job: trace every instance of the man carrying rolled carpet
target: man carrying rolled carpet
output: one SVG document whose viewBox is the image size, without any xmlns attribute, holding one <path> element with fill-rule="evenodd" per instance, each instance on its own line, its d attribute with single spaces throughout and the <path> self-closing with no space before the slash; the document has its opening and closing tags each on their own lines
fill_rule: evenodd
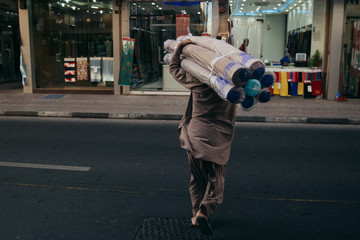
<svg viewBox="0 0 360 240">
<path fill-rule="evenodd" d="M 187 151 L 190 171 L 191 175 L 189 188 L 192 206 L 192 212 L 193 216 L 191 220 L 193 226 L 199 226 L 203 234 L 212 234 L 212 228 L 209 223 L 208 218 L 223 201 L 226 165 L 230 155 L 231 144 L 233 139 L 236 113 L 236 105 L 220 98 L 211 87 L 201 82 L 181 68 L 181 50 L 189 44 L 193 43 L 188 39 L 181 42 L 174 51 L 170 66 L 170 72 L 175 79 L 185 87 L 191 90 L 191 94 L 189 100 L 187 108 L 178 128 L 180 139 L 181 147 Z"/>
</svg>

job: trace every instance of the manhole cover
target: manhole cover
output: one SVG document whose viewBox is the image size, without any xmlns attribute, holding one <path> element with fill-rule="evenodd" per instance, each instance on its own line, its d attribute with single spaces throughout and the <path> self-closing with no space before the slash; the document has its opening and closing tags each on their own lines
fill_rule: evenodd
<svg viewBox="0 0 360 240">
<path fill-rule="evenodd" d="M 48 95 L 41 98 L 42 99 L 59 99 L 63 97 L 65 95 Z"/>
<path fill-rule="evenodd" d="M 196 240 L 210 240 L 212 236 L 206 236 L 202 234 L 199 229 L 191 227 L 190 220 L 184 219 L 173 219 L 151 218 L 145 218 L 141 227 L 136 235 L 135 240 Z"/>
</svg>

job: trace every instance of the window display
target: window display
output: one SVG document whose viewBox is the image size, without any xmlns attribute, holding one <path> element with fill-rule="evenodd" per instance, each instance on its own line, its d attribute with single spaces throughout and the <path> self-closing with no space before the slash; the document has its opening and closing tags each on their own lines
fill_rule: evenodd
<svg viewBox="0 0 360 240">
<path fill-rule="evenodd" d="M 203 2 L 162 2 L 164 1 L 148 2 L 130 2 L 130 38 L 135 39 L 131 86 L 131 90 L 163 90 L 165 84 L 163 77 L 163 60 L 165 53 L 163 49 L 163 43 L 168 39 L 176 39 L 178 33 L 184 34 L 189 32 L 196 36 L 200 36 L 206 27 L 206 18 L 202 6 Z M 183 24 L 179 27 L 180 22 Z"/>
<path fill-rule="evenodd" d="M 109 59 L 103 60 L 103 58 L 112 58 L 113 51 L 112 46 L 112 0 L 95 1 L 79 0 L 49 0 L 43 1 L 37 0 L 32 2 L 33 14 L 33 33 L 36 68 L 35 74 L 36 78 L 36 88 L 55 88 L 70 89 L 76 87 L 81 88 L 86 87 L 107 88 L 113 91 L 113 73 L 102 74 L 102 66 L 106 65 L 106 70 L 109 70 Z"/>
</svg>

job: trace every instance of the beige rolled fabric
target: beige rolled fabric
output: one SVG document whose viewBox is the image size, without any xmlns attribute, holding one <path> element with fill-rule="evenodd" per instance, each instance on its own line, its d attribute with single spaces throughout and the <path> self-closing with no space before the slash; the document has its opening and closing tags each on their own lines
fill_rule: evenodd
<svg viewBox="0 0 360 240">
<path fill-rule="evenodd" d="M 210 71 L 196 63 L 193 62 L 185 58 L 181 62 L 181 67 L 187 72 L 193 76 L 198 79 L 203 83 L 209 86 L 223 99 L 235 104 L 240 103 L 245 99 L 245 92 L 243 87 L 238 88 L 232 83 L 215 75 L 212 75 Z"/>
<path fill-rule="evenodd" d="M 164 49 L 165 51 L 170 53 L 175 51 L 176 46 L 181 42 L 178 42 L 178 41 L 171 39 L 167 40 L 164 43 Z"/>
<path fill-rule="evenodd" d="M 172 55 L 171 53 L 166 53 L 168 54 L 165 54 L 163 61 L 164 59 L 164 62 L 168 65 L 170 65 L 171 61 Z"/>
<path fill-rule="evenodd" d="M 231 82 L 237 87 L 243 86 L 250 80 L 250 74 L 249 69 L 235 62 L 230 59 L 223 56 L 220 56 L 214 52 L 194 44 L 189 44 L 182 49 L 182 53 L 185 58 L 192 61 L 209 70 L 211 74 L 215 74 L 222 78 Z"/>
<path fill-rule="evenodd" d="M 259 59 L 255 58 L 248 54 L 223 41 L 208 37 L 192 36 L 181 36 L 177 38 L 178 43 L 182 41 L 182 40 L 189 39 L 197 45 L 207 49 L 216 53 L 220 55 L 225 55 L 229 58 L 249 68 L 252 75 L 252 78 L 259 79 L 261 78 L 265 71 L 265 64 Z"/>
</svg>

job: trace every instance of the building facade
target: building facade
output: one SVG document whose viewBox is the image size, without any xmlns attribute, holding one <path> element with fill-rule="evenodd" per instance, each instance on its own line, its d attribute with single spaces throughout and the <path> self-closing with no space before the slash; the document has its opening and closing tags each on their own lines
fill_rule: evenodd
<svg viewBox="0 0 360 240">
<path fill-rule="evenodd" d="M 263 42 L 258 44 L 257 52 L 251 53 L 262 59 L 276 63 L 289 52 L 289 34 L 298 29 L 310 32 L 311 38 L 307 56 L 307 60 L 318 50 L 321 55 L 322 86 L 324 99 L 335 100 L 341 89 L 350 96 L 359 97 L 357 47 L 353 43 L 356 39 L 355 30 L 357 26 L 359 3 L 355 1 L 325 0 L 300 1 L 297 5 L 294 1 L 283 1 L 281 14 L 267 14 L 259 9 L 256 15 L 249 12 L 236 16 L 235 13 L 240 11 L 242 1 L 224 1 L 220 0 L 208 1 L 161 1 L 93 0 L 89 1 L 73 0 L 19 0 L 19 18 L 21 38 L 21 50 L 27 81 L 24 85 L 24 93 L 91 93 L 114 94 L 182 94 L 187 91 L 175 82 L 168 72 L 168 66 L 164 62 L 163 42 L 168 39 L 174 39 L 189 32 L 193 35 L 205 35 L 221 38 L 238 47 L 242 29 L 240 25 L 249 22 L 251 18 L 260 23 L 255 36 L 262 36 Z M 344 51 L 343 42 L 347 44 L 346 55 Z M 247 34 L 253 28 L 247 27 Z M 344 75 L 346 79 L 340 82 Z"/>
</svg>

